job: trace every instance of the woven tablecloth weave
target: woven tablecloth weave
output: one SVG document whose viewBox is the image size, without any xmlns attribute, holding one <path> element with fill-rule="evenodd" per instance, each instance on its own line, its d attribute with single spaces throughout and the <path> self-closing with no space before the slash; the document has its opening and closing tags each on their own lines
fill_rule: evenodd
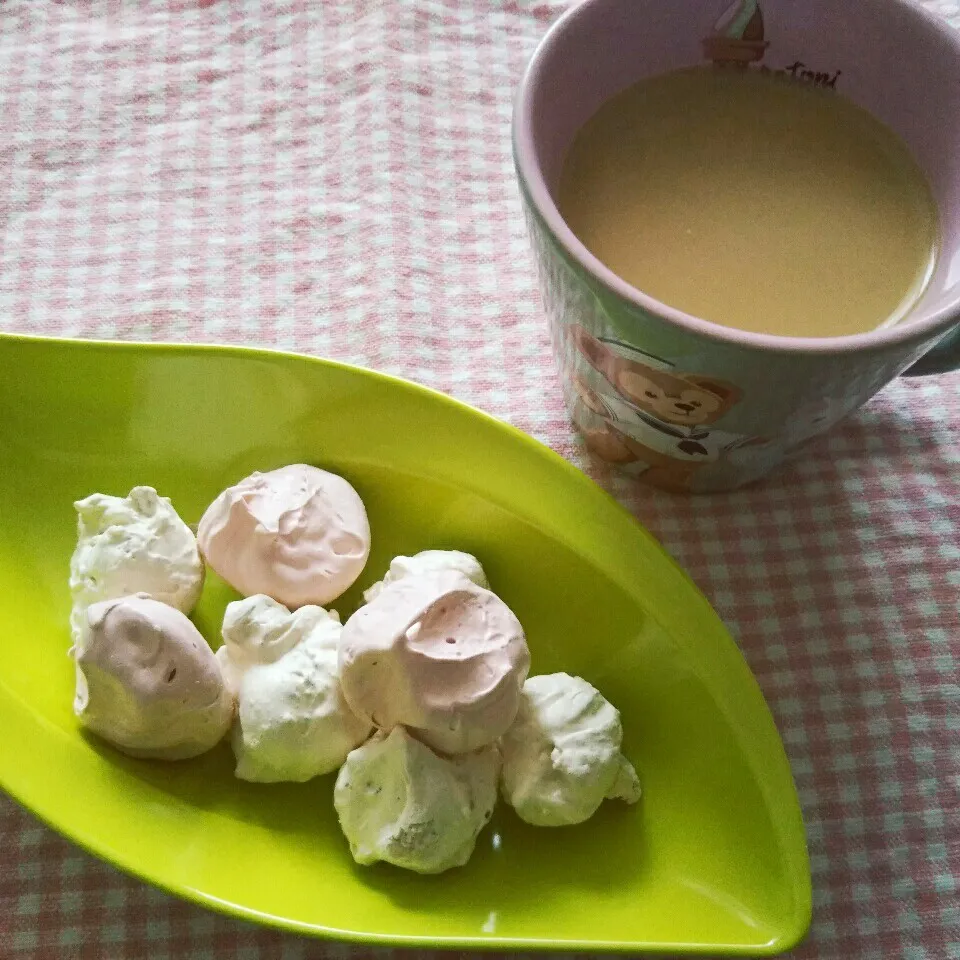
<svg viewBox="0 0 960 960">
<path fill-rule="evenodd" d="M 744 492 L 689 499 L 651 492 L 589 460 L 562 409 L 510 158 L 509 125 L 513 92 L 532 48 L 564 3 L 517 0 L 111 0 L 107 2 L 5 0 L 0 11 L 0 325 L 8 331 L 93 338 L 230 342 L 286 348 L 374 367 L 435 387 L 510 421 L 581 466 L 650 528 L 711 598 L 757 675 L 787 745 L 808 828 L 816 910 L 810 938 L 794 955 L 805 958 L 960 958 L 960 388 L 958 375 L 900 381 L 767 482 Z M 255 928 L 168 897 L 88 856 L 0 797 L 0 958 L 348 958 L 372 953 Z M 960 25 L 957 3 L 927 4 Z"/>
</svg>

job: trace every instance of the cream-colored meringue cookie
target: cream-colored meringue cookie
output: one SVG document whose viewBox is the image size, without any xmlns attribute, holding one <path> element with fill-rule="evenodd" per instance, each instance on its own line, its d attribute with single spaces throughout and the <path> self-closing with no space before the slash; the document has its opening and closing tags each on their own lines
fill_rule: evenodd
<svg viewBox="0 0 960 960">
<path fill-rule="evenodd" d="M 272 598 L 261 594 L 227 604 L 222 627 L 223 644 L 216 653 L 226 684 L 234 693 L 238 693 L 243 674 L 251 667 L 274 663 L 291 650 L 314 629 L 336 630 L 337 643 L 341 628 L 337 611 L 327 611 L 318 606 L 309 605 L 292 612 Z"/>
<path fill-rule="evenodd" d="M 83 725 L 131 756 L 173 760 L 194 757 L 212 748 L 228 731 L 234 715 L 234 699 L 224 686 L 219 666 L 205 639 L 187 617 L 175 608 L 143 594 L 94 603 L 85 610 L 76 642 L 71 651 L 77 666 L 77 687 L 74 710 Z"/>
<path fill-rule="evenodd" d="M 464 753 L 494 742 L 512 723 L 517 712 L 522 685 L 529 668 L 529 653 L 522 627 L 512 612 L 496 595 L 468 580 L 462 573 L 450 570 L 428 575 L 406 577 L 383 588 L 373 601 L 361 607 L 344 625 L 340 648 L 340 674 L 345 697 L 355 712 L 386 731 L 403 724 L 421 741 L 444 753 Z"/>
<path fill-rule="evenodd" d="M 637 776 L 632 766 L 621 753 L 622 730 L 619 713 L 591 684 L 579 677 L 558 673 L 531 677 L 525 682 L 518 717 L 500 741 L 503 760 L 501 785 L 504 798 L 526 822 L 539 826 L 559 826 L 579 823 L 591 817 L 605 798 L 618 798 L 632 804 L 639 800 L 641 791 Z"/>
<path fill-rule="evenodd" d="M 337 651 L 342 628 L 336 613 L 309 604 L 292 613 L 269 597 L 260 595 L 229 604 L 224 619 L 224 644 L 216 653 L 228 685 L 238 693 L 238 717 L 231 737 L 237 762 L 236 777 L 256 782 L 305 781 L 339 768 L 350 751 L 370 736 L 372 725 L 356 716 L 343 698 L 338 677 Z"/>
<path fill-rule="evenodd" d="M 478 834 L 491 817 L 496 802 L 499 756 L 495 745 L 453 757 L 441 757 L 409 734 L 403 727 L 396 727 L 388 734 L 381 733 L 350 753 L 337 778 L 334 793 L 334 804 L 354 859 L 362 865 L 382 861 L 423 874 L 432 874 L 465 864 L 473 852 Z"/>
<path fill-rule="evenodd" d="M 481 564 L 473 555 L 459 551 L 441 550 L 426 550 L 409 557 L 401 555 L 394 558 L 382 580 L 374 584 L 364 592 L 364 601 L 369 602 L 376 598 L 385 586 L 407 577 L 418 576 L 446 571 L 458 571 L 479 586 L 489 590 L 489 583 Z"/>
<path fill-rule="evenodd" d="M 265 473 L 254 473 L 221 493 L 205 512 L 198 527 L 198 542 L 205 559 L 218 574 L 243 595 L 267 594 L 290 608 L 330 602 L 350 587 L 363 570 L 370 549 L 370 530 L 365 508 L 355 489 L 344 478 L 308 465 L 294 464 Z"/>
<path fill-rule="evenodd" d="M 70 562 L 70 586 L 74 607 L 73 623 L 76 630 L 81 630 L 84 610 L 92 603 L 142 593 L 189 614 L 199 598 L 204 583 L 204 568 L 193 533 L 177 514 L 168 498 L 160 497 L 152 487 L 140 486 L 132 489 L 126 498 L 96 493 L 74 503 L 78 516 L 78 542 Z"/>
</svg>

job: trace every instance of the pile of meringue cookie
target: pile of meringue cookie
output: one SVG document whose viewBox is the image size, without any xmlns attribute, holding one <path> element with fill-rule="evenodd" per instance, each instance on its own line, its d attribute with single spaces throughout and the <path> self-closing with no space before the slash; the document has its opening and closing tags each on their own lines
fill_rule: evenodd
<svg viewBox="0 0 960 960">
<path fill-rule="evenodd" d="M 424 874 L 466 864 L 500 793 L 524 821 L 539 826 L 570 825 L 589 819 L 605 798 L 640 799 L 638 777 L 621 752 L 622 730 L 618 711 L 588 682 L 562 673 L 527 678 L 530 657 L 523 629 L 513 613 L 491 589 L 479 561 L 465 552 L 433 550 L 394 560 L 382 580 L 364 592 L 364 603 L 344 624 L 328 605 L 358 580 L 369 556 L 370 528 L 362 500 L 346 479 L 311 466 L 296 464 L 246 478 L 223 492 L 205 511 L 195 534 L 152 487 L 135 487 L 126 499 L 97 493 L 77 502 L 79 536 L 70 567 L 72 654 L 76 664 L 75 713 L 87 729 L 134 757 L 174 760 L 195 757 L 216 745 L 230 731 L 238 778 L 259 782 L 303 781 L 338 770 L 333 801 L 354 859 L 361 864 L 383 861 Z M 216 655 L 188 617 L 204 589 L 205 563 L 245 598 L 227 605 Z"/>
</svg>

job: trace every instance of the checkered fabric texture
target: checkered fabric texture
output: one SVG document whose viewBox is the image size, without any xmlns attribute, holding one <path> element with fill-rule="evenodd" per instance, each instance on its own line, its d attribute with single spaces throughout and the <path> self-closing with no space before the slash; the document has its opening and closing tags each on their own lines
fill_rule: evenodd
<svg viewBox="0 0 960 960">
<path fill-rule="evenodd" d="M 822 960 L 960 958 L 960 392 L 960 375 L 900 381 L 766 482 L 747 491 L 690 500 L 647 490 L 591 461 L 574 436 L 562 408 L 510 159 L 509 125 L 513 92 L 532 48 L 564 3 L 523 0 L 74 0 L 6 0 L 0 7 L 0 323 L 8 331 L 92 338 L 244 343 L 290 349 L 370 366 L 438 388 L 514 423 L 571 459 L 634 511 L 707 593 L 741 646 L 768 699 L 789 753 L 808 828 L 816 910 L 810 937 L 794 956 Z M 338 958 L 395 956 L 279 934 L 215 915 L 147 887 L 81 852 L 5 798 L 0 798 L 0 958 Z M 957 3 L 929 3 L 930 7 L 960 25 Z"/>
</svg>

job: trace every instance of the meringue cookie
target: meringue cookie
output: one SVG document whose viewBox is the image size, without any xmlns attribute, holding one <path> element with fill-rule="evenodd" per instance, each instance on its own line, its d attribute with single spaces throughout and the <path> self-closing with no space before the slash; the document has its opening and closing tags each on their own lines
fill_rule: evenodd
<svg viewBox="0 0 960 960">
<path fill-rule="evenodd" d="M 501 783 L 503 797 L 526 822 L 539 826 L 558 826 L 580 823 L 593 815 L 605 798 L 618 798 L 632 804 L 639 800 L 641 791 L 637 776 L 632 766 L 621 753 L 622 730 L 619 712 L 590 684 L 581 678 L 559 673 L 532 677 L 525 682 L 518 717 L 500 741 L 503 760 Z"/>
<path fill-rule="evenodd" d="M 465 864 L 473 852 L 477 836 L 492 814 L 496 800 L 499 757 L 496 747 L 489 746 L 472 753 L 443 759 L 400 727 L 395 727 L 388 735 L 380 733 L 349 754 L 336 780 L 333 803 L 356 863 L 365 864 L 383 861 L 423 874 L 432 874 Z"/>
<path fill-rule="evenodd" d="M 341 628 L 338 614 L 310 604 L 293 613 L 280 603 L 265 595 L 261 594 L 227 604 L 222 627 L 223 644 L 216 652 L 226 684 L 234 693 L 238 693 L 243 674 L 253 666 L 272 664 L 290 651 L 314 629 L 335 629 L 337 644 Z"/>
<path fill-rule="evenodd" d="M 144 593 L 185 613 L 190 613 L 199 598 L 204 583 L 204 568 L 194 535 L 174 510 L 169 499 L 158 495 L 156 490 L 147 486 L 137 486 L 124 498 L 96 493 L 74 503 L 78 516 L 78 542 L 70 563 L 70 585 L 74 606 L 73 622 L 76 631 L 82 628 L 83 612 L 92 603 L 140 593 Z"/>
<path fill-rule="evenodd" d="M 80 631 L 71 653 L 77 664 L 77 687 L 74 710 L 83 725 L 131 756 L 172 760 L 190 758 L 209 750 L 225 735 L 233 719 L 234 702 L 223 682 L 218 664 L 205 639 L 185 615 L 173 607 L 142 594 L 93 603 L 81 619 Z"/>
<path fill-rule="evenodd" d="M 384 587 L 374 600 L 359 609 L 344 625 L 340 648 L 340 673 L 344 694 L 353 711 L 386 731 L 403 724 L 424 743 L 444 753 L 465 753 L 495 741 L 513 722 L 518 708 L 521 688 L 529 668 L 529 653 L 522 627 L 510 609 L 493 593 L 476 585 L 460 573 L 450 570 L 428 575 L 406 577 Z"/>
<path fill-rule="evenodd" d="M 292 613 L 269 597 L 261 595 L 227 605 L 223 631 L 225 643 L 216 653 L 229 686 L 237 691 L 239 709 L 232 740 L 237 763 L 236 777 L 253 782 L 305 781 L 334 770 L 342 764 L 350 751 L 370 736 L 372 725 L 353 714 L 343 698 L 337 674 L 337 651 L 342 628 L 336 615 L 316 606 L 305 606 Z"/>
<path fill-rule="evenodd" d="M 205 512 L 197 529 L 200 548 L 209 565 L 225 580 L 243 595 L 265 594 L 292 608 L 310 604 L 325 604 L 345 592 L 362 572 L 370 550 L 370 530 L 364 505 L 354 488 L 343 478 L 311 466 L 296 463 L 267 473 L 255 473 L 221 493 Z"/>
<path fill-rule="evenodd" d="M 470 554 L 458 551 L 434 550 L 425 550 L 410 557 L 401 555 L 394 558 L 382 580 L 374 584 L 364 592 L 364 601 L 369 602 L 376 598 L 384 587 L 406 577 L 435 573 L 449 570 L 458 571 L 480 587 L 489 589 L 489 583 L 480 562 Z"/>
</svg>

